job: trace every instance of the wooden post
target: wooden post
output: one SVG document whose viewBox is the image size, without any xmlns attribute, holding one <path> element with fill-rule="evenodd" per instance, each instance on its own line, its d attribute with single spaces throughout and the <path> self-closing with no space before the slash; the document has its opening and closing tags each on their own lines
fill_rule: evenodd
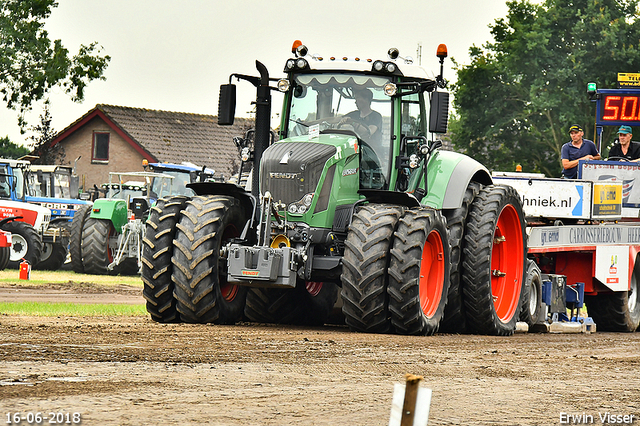
<svg viewBox="0 0 640 426">
<path fill-rule="evenodd" d="M 417 395 L 418 391 L 419 383 L 424 377 L 411 374 L 405 374 L 406 382 L 404 400 L 401 421 L 401 426 L 413 426 L 415 413 Z"/>
</svg>

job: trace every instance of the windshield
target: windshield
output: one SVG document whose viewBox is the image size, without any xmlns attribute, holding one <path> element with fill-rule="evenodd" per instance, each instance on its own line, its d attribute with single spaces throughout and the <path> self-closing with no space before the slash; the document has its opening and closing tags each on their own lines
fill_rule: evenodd
<svg viewBox="0 0 640 426">
<path fill-rule="evenodd" d="M 392 107 L 391 98 L 383 93 L 384 85 L 389 82 L 389 78 L 346 73 L 334 74 L 324 73 L 320 74 L 304 74 L 295 76 L 292 88 L 293 92 L 286 137 L 305 135 L 314 130 L 325 131 L 329 129 L 351 130 L 375 152 L 386 180 L 389 168 L 390 152 L 390 121 Z"/>
<path fill-rule="evenodd" d="M 188 172 L 172 171 L 168 171 L 162 170 L 162 173 L 174 177 L 174 179 L 170 179 L 158 177 L 153 177 L 151 188 L 152 195 L 159 197 L 174 195 L 179 195 L 194 196 L 196 192 L 185 186 L 190 183 L 190 175 Z"/>
</svg>

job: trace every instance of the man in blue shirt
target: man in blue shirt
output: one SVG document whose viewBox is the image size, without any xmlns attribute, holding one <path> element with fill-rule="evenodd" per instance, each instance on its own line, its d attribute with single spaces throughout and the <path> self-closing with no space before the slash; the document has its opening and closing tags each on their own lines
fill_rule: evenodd
<svg viewBox="0 0 640 426">
<path fill-rule="evenodd" d="M 573 125 L 568 129 L 572 140 L 562 146 L 561 155 L 563 170 L 563 175 L 565 178 L 576 179 L 577 177 L 578 167 L 579 160 L 599 160 L 601 157 L 595 145 L 592 141 L 584 139 L 583 138 L 584 133 L 582 127 L 578 125 Z"/>
</svg>

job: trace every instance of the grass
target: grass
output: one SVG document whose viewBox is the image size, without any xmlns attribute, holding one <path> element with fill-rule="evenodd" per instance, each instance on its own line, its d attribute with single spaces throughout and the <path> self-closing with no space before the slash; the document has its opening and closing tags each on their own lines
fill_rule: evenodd
<svg viewBox="0 0 640 426">
<path fill-rule="evenodd" d="M 143 284 L 139 276 L 122 276 L 100 275 L 78 274 L 72 271 L 44 271 L 32 270 L 29 281 L 19 279 L 19 271 L 16 269 L 6 269 L 0 272 L 0 283 L 4 283 L 20 285 L 44 285 L 54 283 L 66 283 L 70 282 L 83 283 L 90 283 L 108 286 L 113 285 L 127 285 L 142 288 Z"/>
<path fill-rule="evenodd" d="M 37 302 L 0 302 L 0 315 L 51 316 L 66 316 L 70 317 L 89 316 L 146 316 L 147 314 L 144 304 L 135 305 L 121 304 L 84 304 Z M 35 287 L 45 287 L 57 284 L 63 285 L 71 283 L 70 287 L 74 287 L 72 283 L 87 283 L 105 287 L 123 285 L 133 286 L 142 289 L 143 284 L 139 276 L 122 276 L 100 275 L 78 274 L 72 271 L 45 271 L 31 270 L 30 280 L 20 280 L 18 269 L 7 269 L 0 272 L 0 284 Z"/>
<path fill-rule="evenodd" d="M 144 304 L 136 305 L 114 304 L 84 304 L 62 303 L 24 302 L 0 302 L 0 314 L 5 315 L 44 316 L 46 317 L 55 316 L 78 317 L 85 316 L 146 316 L 147 314 Z"/>
</svg>

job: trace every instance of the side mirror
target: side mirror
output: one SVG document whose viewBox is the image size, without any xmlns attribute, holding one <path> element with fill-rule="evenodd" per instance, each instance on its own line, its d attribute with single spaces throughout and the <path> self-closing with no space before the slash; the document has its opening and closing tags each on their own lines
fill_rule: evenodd
<svg viewBox="0 0 640 426">
<path fill-rule="evenodd" d="M 446 133 L 448 121 L 449 97 L 449 92 L 444 92 L 434 91 L 431 96 L 430 107 L 430 114 L 429 129 L 431 133 Z"/>
<path fill-rule="evenodd" d="M 232 84 L 225 84 L 220 86 L 218 113 L 218 125 L 233 125 L 234 121 L 236 102 L 236 86 Z"/>
</svg>

